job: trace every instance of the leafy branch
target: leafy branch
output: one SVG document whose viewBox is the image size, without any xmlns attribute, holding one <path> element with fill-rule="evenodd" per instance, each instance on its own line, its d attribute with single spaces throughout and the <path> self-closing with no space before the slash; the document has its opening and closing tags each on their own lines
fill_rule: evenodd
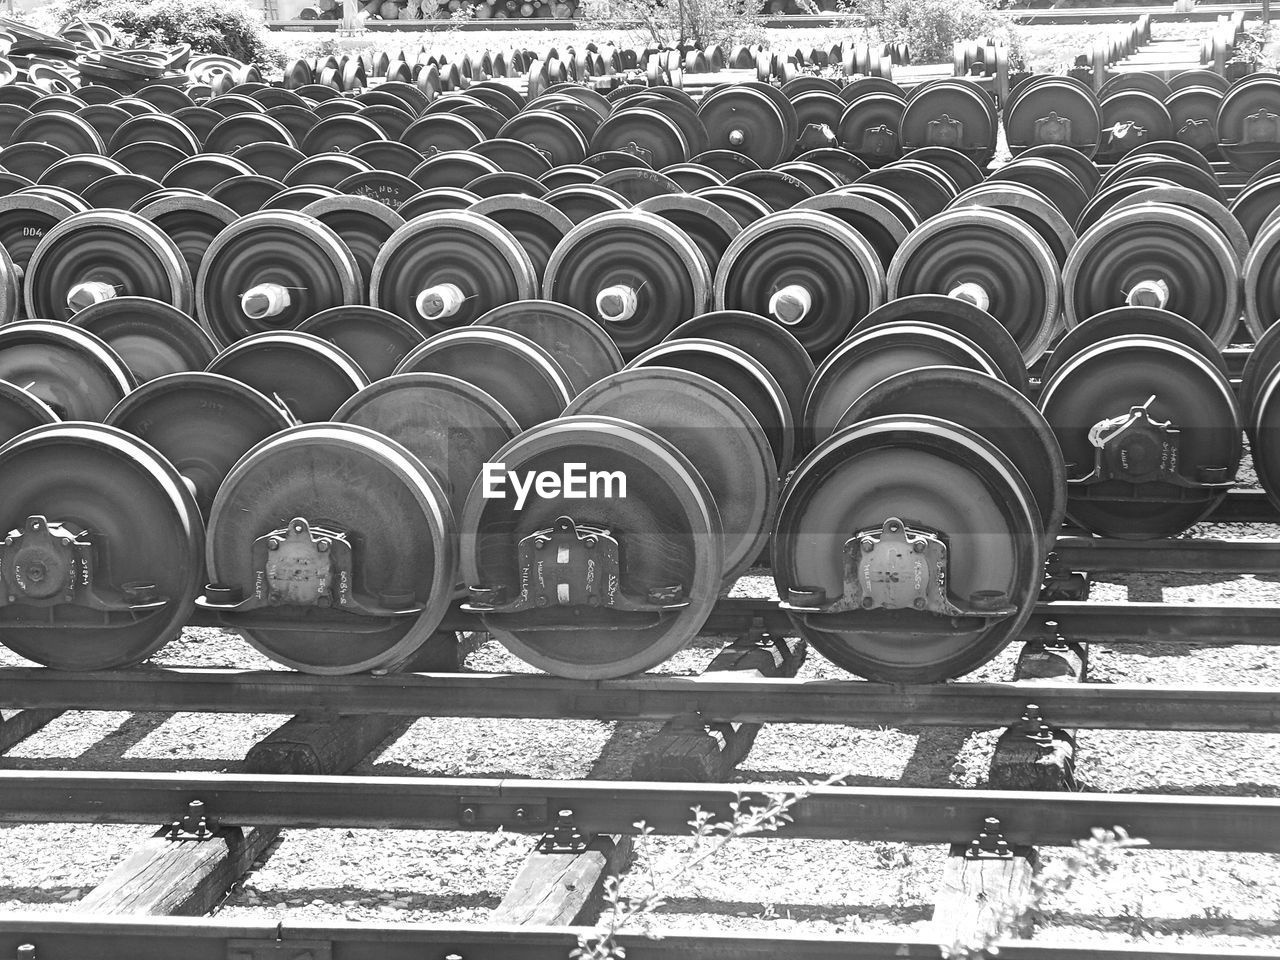
<svg viewBox="0 0 1280 960">
<path fill-rule="evenodd" d="M 839 775 L 820 782 L 789 790 L 765 793 L 764 803 L 754 804 L 739 794 L 730 804 L 728 819 L 718 818 L 714 812 L 694 806 L 688 823 L 692 832 L 690 849 L 672 871 L 658 872 L 649 845 L 655 829 L 644 821 L 636 823 L 637 841 L 645 868 L 639 879 L 644 888 L 634 895 L 623 889 L 632 877 L 609 876 L 604 885 L 605 914 L 593 932 L 579 938 L 578 945 L 570 955 L 573 960 L 624 960 L 627 951 L 616 941 L 619 935 L 630 928 L 644 924 L 653 913 L 661 908 L 679 883 L 702 864 L 710 860 L 739 838 L 773 832 L 792 822 L 791 810 L 814 786 L 833 786 L 845 777 Z"/>
</svg>

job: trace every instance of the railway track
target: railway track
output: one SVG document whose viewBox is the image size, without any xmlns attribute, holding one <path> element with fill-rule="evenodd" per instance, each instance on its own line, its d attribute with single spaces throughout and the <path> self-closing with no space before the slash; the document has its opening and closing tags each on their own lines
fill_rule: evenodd
<svg viewBox="0 0 1280 960">
<path fill-rule="evenodd" d="M 1 644 L 42 666 L 0 668 L 0 740 L 8 749 L 70 709 L 295 714 L 247 753 L 238 774 L 0 771 L 0 821 L 166 825 L 84 900 L 95 916 L 0 918 L 0 948 L 21 957 L 218 955 L 239 958 L 370 955 L 563 956 L 642 818 L 660 835 L 684 835 L 693 803 L 723 821 L 739 794 L 756 800 L 779 787 L 731 783 L 763 723 L 1003 727 L 984 791 L 812 786 L 780 836 L 946 844 L 949 854 L 934 923 L 947 935 L 981 930 L 986 890 L 1029 890 L 1035 852 L 1121 825 L 1160 849 L 1276 853 L 1280 804 L 1275 798 L 1104 794 L 1074 790 L 1075 744 L 1091 730 L 1280 732 L 1280 691 L 1268 687 L 1088 683 L 1089 649 L 1276 644 L 1280 607 L 1089 601 L 1091 579 L 1139 572 L 1272 573 L 1280 544 L 1183 538 L 1200 523 L 1277 522 L 1277 328 L 1275 324 L 1280 85 L 1272 75 L 1226 81 L 1224 35 L 1177 77 L 1108 69 L 1147 39 L 1135 23 L 1089 65 L 1090 78 L 1011 78 L 992 44 L 957 49 L 961 77 L 923 77 L 910 91 L 888 79 L 902 53 L 884 49 L 713 52 L 548 51 L 452 60 L 422 51 L 291 64 L 277 86 L 240 64 L 108 49 L 110 30 L 87 21 L 52 39 L 7 24 L 18 82 L 2 86 L 0 325 Z M 552 929 L 262 927 L 105 919 L 108 912 L 207 913 L 281 831 L 328 827 L 526 832 L 541 835 L 498 915 L 552 918 Z M 658 720 L 627 781 L 345 776 L 408 717 Z M 189 625 L 233 628 L 284 670 L 207 670 L 140 665 Z M 776 939 L 711 936 L 627 944 L 636 956 L 782 955 Z M 490 634 L 542 674 L 469 674 L 457 634 Z M 935 955 L 923 940 L 793 940 L 785 955 Z M 732 637 L 696 678 L 644 673 L 707 635 Z M 767 545 L 778 601 L 723 597 Z M 1016 642 L 1020 654 L 1007 683 L 959 680 Z M 851 679 L 801 679 L 800 661 L 822 654 Z M 1246 432 L 1263 490 L 1237 490 Z M 1080 950 L 1011 942 L 1004 956 L 1069 957 Z M 1001 132 L 1014 158 L 993 163 Z M 1092 957 L 1152 954 L 1089 948 Z"/>
<path fill-rule="evenodd" d="M 589 928 L 488 927 L 394 924 L 347 926 L 296 923 L 227 925 L 174 919 L 161 923 L 126 920 L 57 919 L 45 921 L 40 938 L 41 956 L 77 958 L 87 947 L 106 960 L 152 955 L 165 956 L 179 952 L 196 960 L 223 960 L 232 949 L 253 957 L 253 950 L 287 953 L 290 941 L 300 941 L 300 950 L 325 950 L 357 960 L 421 956 L 423 950 L 490 960 L 562 960 L 577 944 L 577 935 L 589 933 Z M 703 955 L 765 959 L 785 954 L 808 960 L 887 960 L 891 958 L 934 960 L 939 947 L 925 938 L 880 939 L 869 937 L 781 937 L 705 933 L 694 936 L 669 935 L 657 940 L 635 935 L 619 938 L 628 955 L 646 960 L 666 960 Z M 1165 948 L 1027 945 L 1013 943 L 1001 948 L 1002 955 L 1019 960 L 1218 960 L 1223 954 L 1173 947 Z M 23 921 L 0 920 L 0 937 L 16 951 L 29 935 Z M 1274 960 L 1277 954 L 1264 951 L 1241 951 L 1233 955 L 1243 960 Z"/>
</svg>

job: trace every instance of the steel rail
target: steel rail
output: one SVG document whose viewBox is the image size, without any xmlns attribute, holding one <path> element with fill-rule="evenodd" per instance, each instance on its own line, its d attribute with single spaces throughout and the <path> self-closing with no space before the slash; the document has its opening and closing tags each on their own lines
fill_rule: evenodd
<svg viewBox="0 0 1280 960">
<path fill-rule="evenodd" d="M 541 830 L 562 815 L 587 834 L 638 833 L 641 821 L 659 835 L 687 835 L 692 808 L 699 807 L 721 821 L 730 817 L 731 803 L 763 804 L 769 796 L 798 788 L 775 784 L 688 784 L 518 779 L 90 772 L 0 770 L 0 821 L 28 823 L 78 822 L 143 824 L 178 820 L 192 800 L 202 801 L 204 815 L 221 825 L 291 828 Z M 987 818 L 997 817 L 1010 844 L 1066 846 L 1100 828 L 1121 827 L 1153 848 L 1280 853 L 1280 798 L 1062 793 L 952 789 L 871 788 L 818 785 L 807 787 L 789 811 L 792 821 L 778 829 L 778 837 L 963 844 L 975 837 Z"/>
<path fill-rule="evenodd" d="M 705 722 L 756 722 L 990 728 L 1012 725 L 1033 702 L 1046 722 L 1059 728 L 1280 733 L 1280 688 L 1213 686 L 1175 687 L 1144 684 L 1039 684 L 958 682 L 926 685 L 895 685 L 856 680 L 744 679 L 656 676 L 604 681 L 580 681 L 535 674 L 411 674 L 320 676 L 288 672 L 187 669 L 131 670 L 73 673 L 37 668 L 0 669 L 0 707 L 229 713 L 300 713 L 524 719 L 593 719 L 607 721 L 662 721 L 683 715 Z"/>
<path fill-rule="evenodd" d="M 1233 490 L 1205 521 L 1207 523 L 1280 523 L 1280 513 L 1262 490 Z"/>
<path fill-rule="evenodd" d="M 1019 639 L 1030 640 L 1058 634 L 1073 639 L 1120 644 L 1175 642 L 1215 645 L 1253 644 L 1280 645 L 1280 606 L 1208 605 L 1109 602 L 1105 603 L 1058 601 L 1036 604 L 1035 612 Z M 778 634 L 795 635 L 794 625 L 775 600 L 731 598 L 720 601 L 700 631 L 705 634 L 738 634 L 754 627 Z M 478 617 L 455 609 L 440 622 L 441 631 L 464 631 L 484 629 Z M 187 623 L 192 626 L 235 628 L 235 621 L 197 610 Z"/>
<path fill-rule="evenodd" d="M 13 957 L 20 945 L 31 944 L 39 960 L 222 960 L 232 957 L 340 957 L 344 960 L 409 960 L 456 955 L 471 960 L 563 960 L 590 928 L 389 923 L 217 922 L 202 918 L 123 918 L 115 916 L 53 915 L 46 913 L 11 914 L 0 919 L 0 956 Z M 631 960 L 917 960 L 938 960 L 939 946 L 923 936 L 891 939 L 861 936 L 790 933 L 783 937 L 764 934 L 672 931 L 656 939 L 633 933 L 618 938 Z M 1251 949 L 1090 945 L 1012 941 L 999 945 L 1003 960 L 1280 960 L 1280 951 Z"/>
<path fill-rule="evenodd" d="M 1267 573 L 1280 575 L 1280 541 L 1261 539 L 1237 540 L 1219 540 L 1203 538 L 1132 541 L 1083 537 L 1060 537 L 1053 549 L 1065 566 L 1073 570 L 1100 573 L 1226 572 L 1237 573 Z"/>
<path fill-rule="evenodd" d="M 1039 604 L 1020 640 L 1038 639 L 1056 634 L 1072 639 L 1115 644 L 1145 644 L 1158 641 L 1216 645 L 1257 644 L 1272 645 L 1280 643 L 1280 606 L 1206 605 L 1151 603 L 1096 603 L 1067 601 Z M 784 611 L 771 601 L 728 599 L 719 604 L 706 624 L 705 633 L 741 633 L 755 624 L 775 633 L 791 634 L 795 631 Z M 445 629 L 455 628 L 446 620 Z"/>
</svg>

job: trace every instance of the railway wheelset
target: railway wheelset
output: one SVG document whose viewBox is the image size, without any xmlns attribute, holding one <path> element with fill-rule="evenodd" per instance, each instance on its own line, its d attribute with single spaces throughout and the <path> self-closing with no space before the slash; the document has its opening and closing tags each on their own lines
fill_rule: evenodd
<svg viewBox="0 0 1280 960">
<path fill-rule="evenodd" d="M 0 408 L 3 412 L 0 642 L 40 664 L 83 671 L 142 661 L 194 618 L 236 629 L 268 657 L 300 671 L 338 673 L 407 668 L 433 633 L 475 624 L 539 669 L 574 678 L 612 678 L 656 666 L 694 638 L 738 577 L 768 551 L 780 600 L 798 631 L 834 662 L 871 679 L 924 683 L 961 675 L 993 657 L 1028 623 L 1063 519 L 1100 537 L 1172 537 L 1209 515 L 1233 485 L 1247 429 L 1261 481 L 1280 500 L 1280 337 L 1275 336 L 1276 177 L 1265 164 L 1280 155 L 1257 116 L 1280 99 L 1276 78 L 1241 81 L 1222 94 L 1213 149 L 1256 173 L 1230 204 L 1205 152 L 1183 139 L 1132 140 L 1118 162 L 1100 166 L 1099 100 L 1067 78 L 1029 80 L 1002 109 L 1015 159 L 988 171 L 999 117 L 988 94 L 959 79 L 900 95 L 872 77 L 842 87 L 810 76 L 781 87 L 751 81 L 712 89 L 697 103 L 677 89 L 556 86 L 529 101 L 510 85 L 488 81 L 433 99 L 397 80 L 356 96 L 247 83 L 199 103 L 176 87 L 47 94 L 19 83 L 0 87 L 6 142 L 0 153 Z M 1238 393 L 1222 356 L 1242 317 L 1255 347 Z"/>
</svg>

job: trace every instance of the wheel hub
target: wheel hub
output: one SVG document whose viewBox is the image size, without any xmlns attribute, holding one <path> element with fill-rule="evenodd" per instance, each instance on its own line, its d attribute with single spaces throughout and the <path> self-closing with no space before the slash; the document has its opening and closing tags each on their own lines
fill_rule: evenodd
<svg viewBox="0 0 1280 960">
<path fill-rule="evenodd" d="M 66 298 L 68 310 L 73 314 L 91 305 L 117 297 L 116 287 L 109 283 L 101 281 L 91 280 L 76 284 L 69 289 Z"/>
<path fill-rule="evenodd" d="M 240 308 L 250 320 L 264 320 L 270 317 L 277 317 L 293 306 L 293 298 L 289 292 L 289 288 L 276 283 L 257 283 L 240 295 Z"/>
<path fill-rule="evenodd" d="M 1099 421 L 1089 430 L 1089 441 L 1094 449 L 1093 471 L 1087 476 L 1067 481 L 1073 487 L 1072 498 L 1133 499 L 1184 499 L 1180 491 L 1228 489 L 1233 485 L 1224 466 L 1197 466 L 1194 477 L 1184 475 L 1181 469 L 1181 430 L 1170 421 L 1156 421 L 1150 417 L 1148 409 L 1157 398 L 1154 394 L 1142 406 L 1132 406 L 1128 414 Z M 1116 487 L 1116 481 L 1126 486 Z"/>
<path fill-rule="evenodd" d="M 863 529 L 845 542 L 843 549 L 843 592 L 839 598 L 827 603 L 823 589 L 800 587 L 789 590 L 787 608 L 798 612 L 832 614 L 858 610 L 914 610 L 947 617 L 977 617 L 999 621 L 1017 612 L 1017 607 L 1009 604 L 1007 595 L 996 591 L 979 591 L 969 597 L 969 609 L 960 608 L 948 595 L 949 550 L 944 533 L 921 527 L 910 527 L 897 517 L 888 517 L 881 526 Z"/>
<path fill-rule="evenodd" d="M 306 518 L 296 517 L 285 527 L 273 530 L 257 538 L 252 545 L 254 573 L 252 595 L 245 599 L 242 585 L 210 584 L 197 604 L 211 610 L 243 612 L 264 607 L 299 606 L 335 608 L 344 612 L 374 617 L 409 616 L 420 613 L 411 596 L 380 594 L 376 599 L 359 596 L 355 591 L 355 551 L 348 533 L 334 524 L 310 523 Z"/>
<path fill-rule="evenodd" d="M 1162 279 L 1145 279 L 1137 282 L 1126 294 L 1126 303 L 1130 306 L 1143 306 L 1164 309 L 1168 303 L 1170 292 L 1168 284 Z"/>
<path fill-rule="evenodd" d="M 519 596 L 508 602 L 505 587 L 476 586 L 470 589 L 471 602 L 463 608 L 486 614 L 517 614 L 549 607 L 589 607 L 636 613 L 662 614 L 687 607 L 683 584 L 650 587 L 642 600 L 623 591 L 624 573 L 618 540 L 607 527 L 574 521 L 571 517 L 561 516 L 553 527 L 541 529 L 521 539 L 516 550 L 521 588 Z M 557 623 L 555 629 L 564 629 L 566 625 Z"/>
<path fill-rule="evenodd" d="M 155 584 L 138 582 L 125 583 L 119 590 L 99 589 L 95 583 L 94 543 L 87 530 L 59 522 L 48 522 L 44 516 L 34 515 L 27 518 L 22 528 L 8 532 L 0 549 L 0 574 L 4 587 L 0 605 L 19 603 L 42 606 L 71 605 L 103 611 L 146 611 L 164 606 L 167 601 L 157 597 Z"/>
</svg>

